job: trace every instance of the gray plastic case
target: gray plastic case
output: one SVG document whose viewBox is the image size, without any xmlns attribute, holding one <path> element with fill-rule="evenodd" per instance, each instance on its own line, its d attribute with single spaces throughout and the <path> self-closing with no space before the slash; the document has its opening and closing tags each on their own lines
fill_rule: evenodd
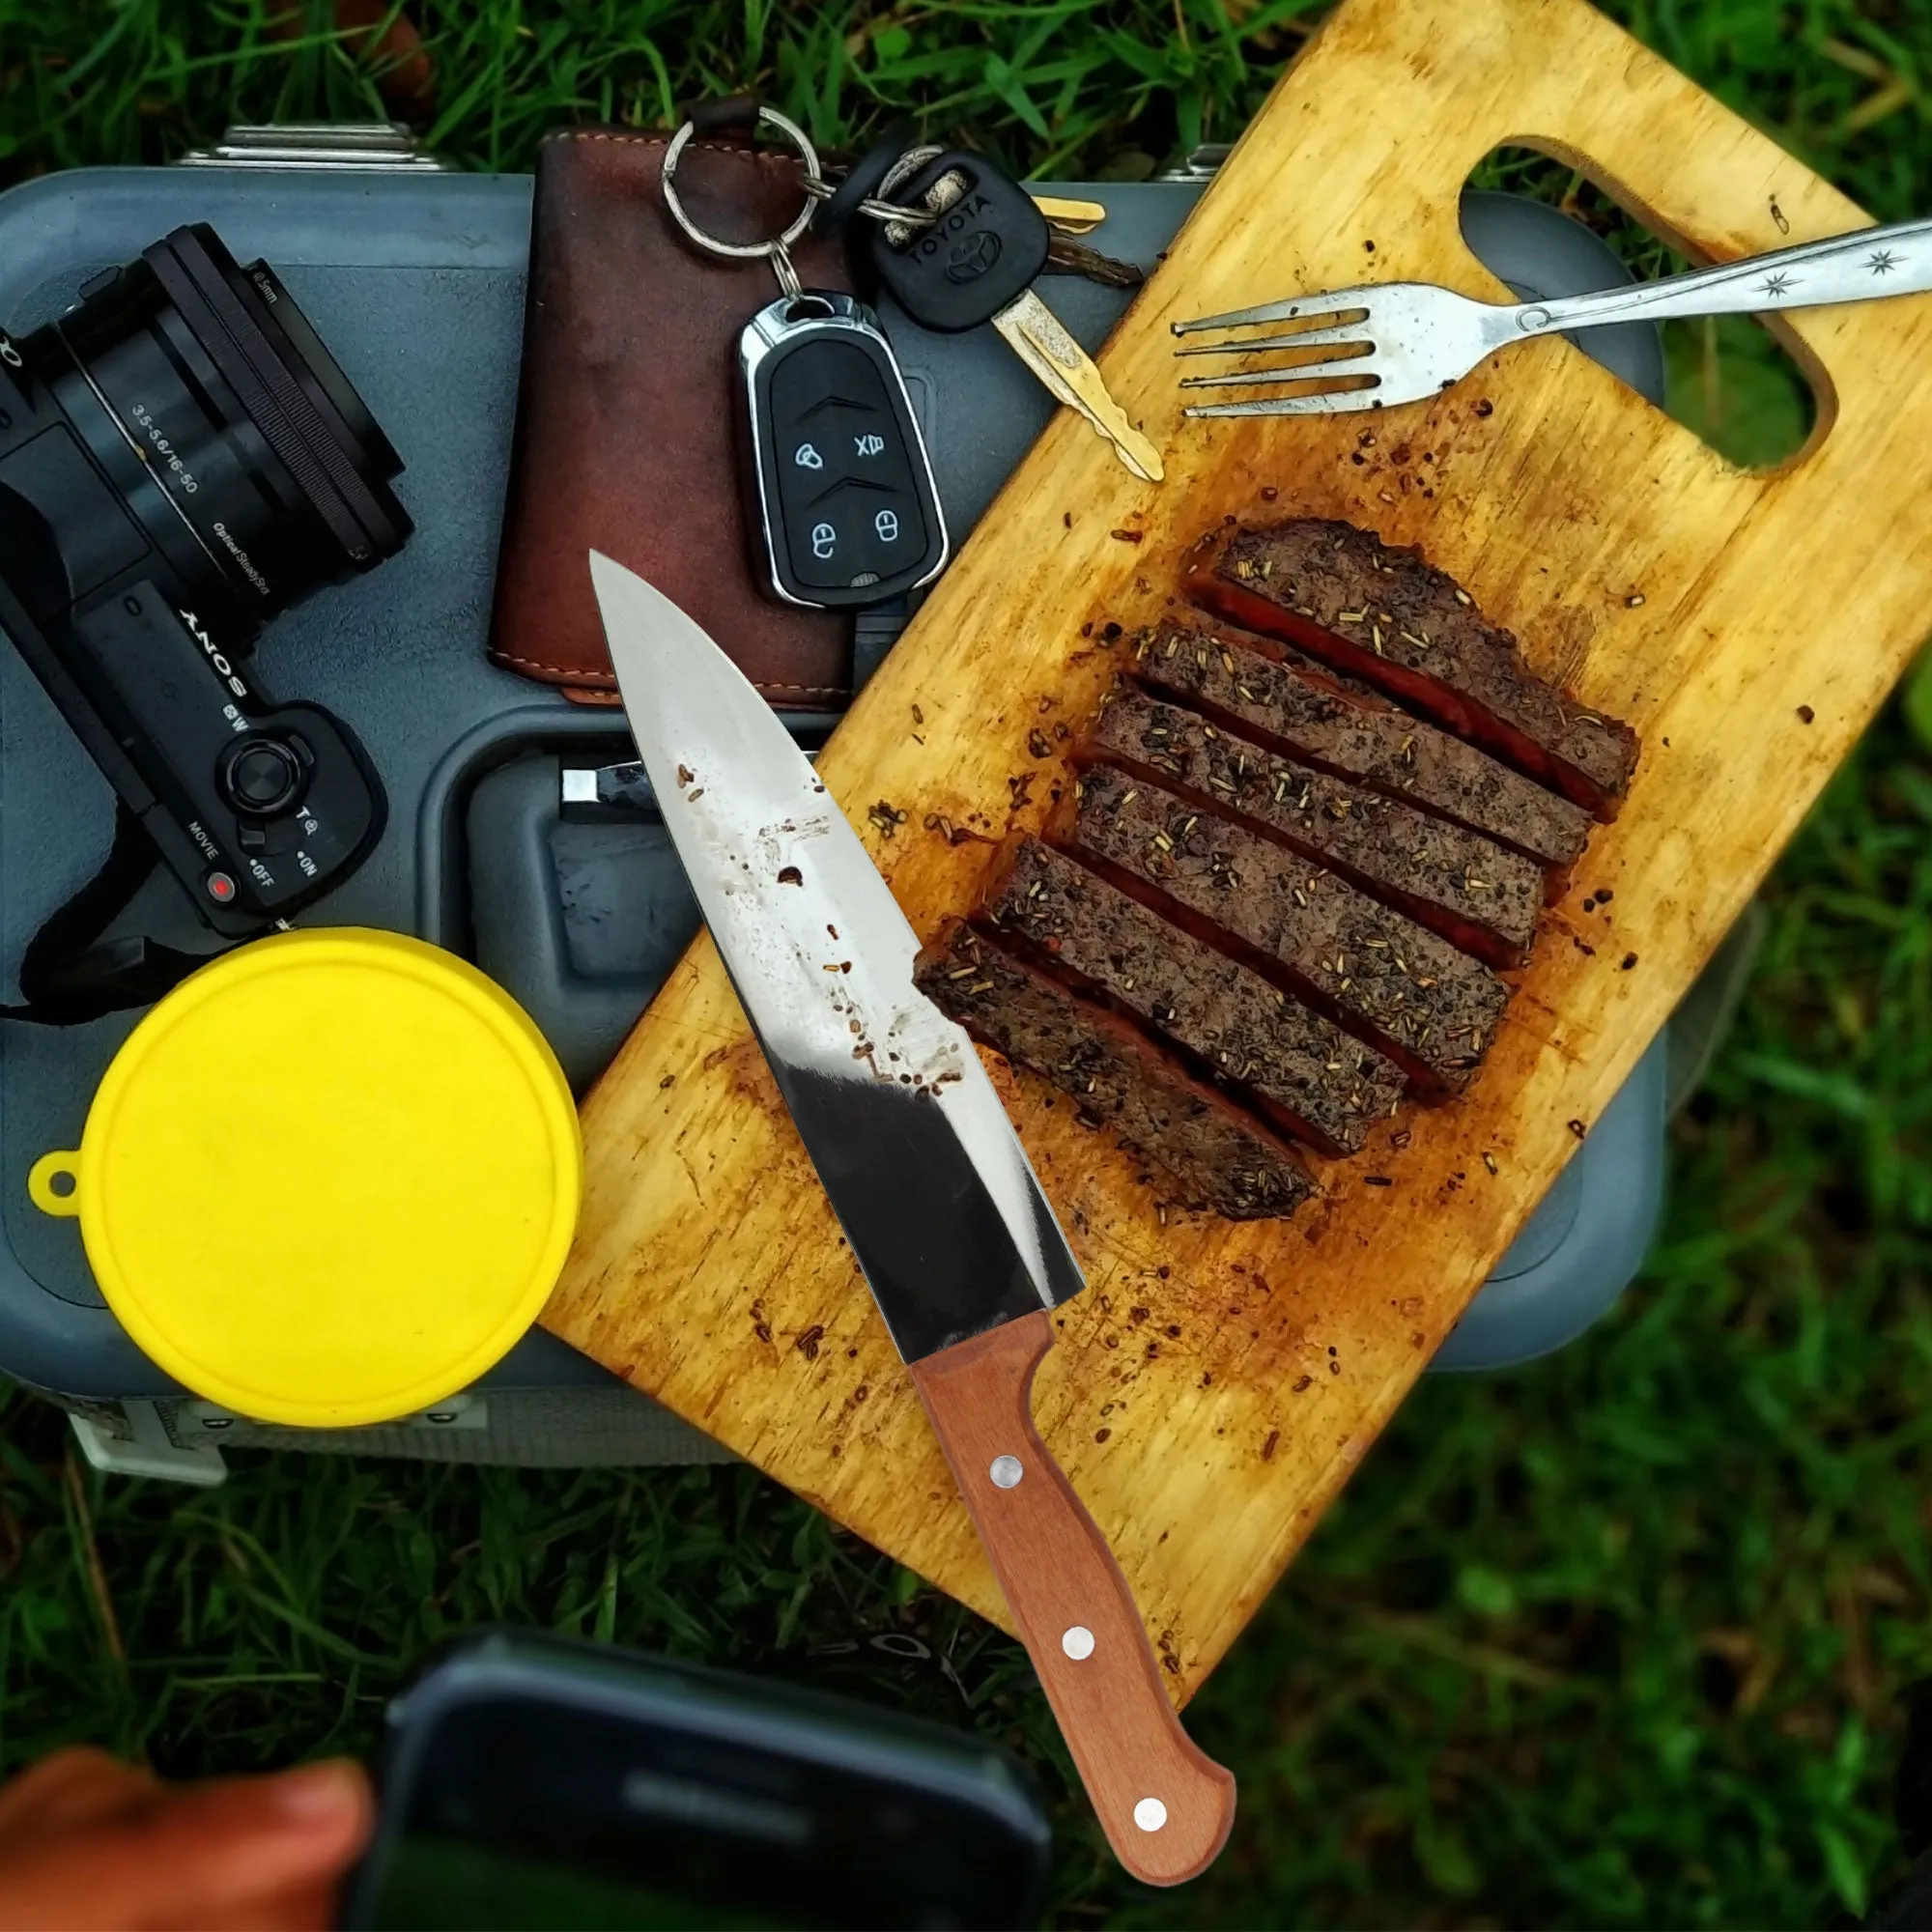
<svg viewBox="0 0 1932 1932">
<path fill-rule="evenodd" d="M 126 261 L 180 221 L 209 219 L 242 259 L 270 259 L 405 457 L 399 491 L 418 528 L 403 554 L 365 578 L 320 594 L 270 627 L 255 666 L 277 698 L 313 697 L 349 721 L 382 773 L 392 810 L 382 845 L 308 921 L 408 929 L 474 957 L 532 1011 L 581 1090 L 595 1076 L 694 928 L 696 915 L 660 832 L 646 823 L 568 824 L 556 809 L 561 766 L 627 756 L 620 718 L 583 709 L 488 665 L 484 649 L 516 395 L 530 206 L 528 178 L 421 174 L 361 176 L 199 170 L 87 170 L 41 179 L 0 195 L 0 323 L 19 334 L 60 312 L 92 271 Z M 0 1025 L 0 1373 L 76 1401 L 165 1400 L 185 1393 L 133 1348 L 91 1280 L 74 1221 L 45 1218 L 28 1202 L 23 1179 L 42 1151 L 77 1144 L 93 1091 L 135 1016 L 119 1015 L 78 1028 Z M 1572 1162 L 1438 1358 L 1438 1366 L 1490 1366 L 1559 1346 L 1613 1302 L 1634 1271 L 1655 1221 L 1662 1173 L 1663 1064 L 1660 1040 Z M 101 862 L 112 823 L 111 794 L 15 652 L 0 648 L 0 955 L 9 981 L 32 932 Z M 938 339 L 885 302 L 883 314 L 926 435 L 950 527 L 962 539 L 1047 419 L 1052 405 L 992 332 Z M 1471 241 L 1525 296 L 1605 285 L 1622 273 L 1600 243 L 1556 214 L 1506 197 L 1469 197 Z M 1201 189 L 1199 185 L 1077 185 L 1110 210 L 1100 242 L 1150 268 Z M 604 1370 L 535 1330 L 482 1384 L 518 1390 L 611 1384 Z M 171 880 L 156 874 L 120 925 L 191 948 L 210 944 Z M 1090 347 L 1102 340 L 1125 298 L 1087 282 L 1057 276 L 1045 290 L 1056 311 Z M 1591 346 L 1638 387 L 1661 392 L 1654 335 L 1604 330 Z M 747 316 L 769 296 L 763 269 L 745 273 Z M 721 538 L 721 568 L 743 568 L 736 530 Z M 247 1202 L 218 1202 L 210 1210 L 248 1213 Z"/>
</svg>

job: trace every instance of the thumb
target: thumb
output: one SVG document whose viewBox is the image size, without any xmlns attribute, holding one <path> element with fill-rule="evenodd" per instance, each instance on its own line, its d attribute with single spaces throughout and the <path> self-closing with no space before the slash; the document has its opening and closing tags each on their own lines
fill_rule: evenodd
<svg viewBox="0 0 1932 1932">
<path fill-rule="evenodd" d="M 99 1848 L 93 1864 L 97 1899 L 106 1892 L 126 1902 L 125 1922 L 139 1923 L 164 1918 L 191 1925 L 203 1914 L 336 1880 L 348 1868 L 367 1838 L 374 1811 L 367 1777 L 358 1765 L 331 1760 L 263 1778 L 225 1780 L 172 1791 L 147 1815 L 113 1832 Z"/>
</svg>

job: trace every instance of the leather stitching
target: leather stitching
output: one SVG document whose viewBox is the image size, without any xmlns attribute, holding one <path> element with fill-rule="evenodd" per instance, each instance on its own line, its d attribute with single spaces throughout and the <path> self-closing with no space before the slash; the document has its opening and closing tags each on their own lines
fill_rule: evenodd
<svg viewBox="0 0 1932 1932">
<path fill-rule="evenodd" d="M 555 131 L 544 138 L 543 146 L 554 141 L 587 141 L 667 148 L 673 137 L 670 133 L 636 133 L 591 128 L 568 128 Z M 796 156 L 764 152 L 736 143 L 708 141 L 695 138 L 687 148 L 751 159 L 762 168 L 799 169 L 802 163 Z"/>
<path fill-rule="evenodd" d="M 590 689 L 616 690 L 615 674 L 583 667 L 548 664 L 494 649 L 489 654 L 493 661 L 526 671 L 554 676 Z M 845 688 L 751 679 L 758 691 L 791 692 L 818 696 L 845 696 Z"/>
</svg>

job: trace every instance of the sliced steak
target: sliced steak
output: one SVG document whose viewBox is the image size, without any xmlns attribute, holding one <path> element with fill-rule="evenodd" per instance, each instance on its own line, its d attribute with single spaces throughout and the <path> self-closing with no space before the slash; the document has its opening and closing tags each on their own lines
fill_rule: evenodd
<svg viewBox="0 0 1932 1932">
<path fill-rule="evenodd" d="M 1438 1094 L 1462 1090 L 1479 1063 L 1510 998 L 1510 989 L 1485 966 L 1324 870 L 1316 876 L 1300 856 L 1246 829 L 1192 807 L 1172 792 L 1107 767 L 1090 767 L 1063 827 L 1065 842 L 1087 863 L 1208 943 L 1220 945 L 1370 1042 L 1425 1091 Z"/>
<path fill-rule="evenodd" d="M 1352 697 L 1294 659 L 1280 663 L 1234 638 L 1171 620 L 1140 639 L 1135 650 L 1134 676 L 1274 751 L 1414 805 L 1418 809 L 1492 838 L 1547 867 L 1555 888 L 1584 848 L 1591 820 L 1579 807 L 1470 746 L 1375 698 Z"/>
<path fill-rule="evenodd" d="M 1494 966 L 1519 965 L 1528 951 L 1544 896 L 1544 874 L 1537 865 L 1467 830 L 1426 816 L 1406 805 L 1265 750 L 1131 687 L 1105 705 L 1079 757 L 1117 764 L 1222 815 L 1241 818 Z"/>
<path fill-rule="evenodd" d="M 1603 819 L 1613 816 L 1637 756 L 1637 739 L 1626 724 L 1580 705 L 1528 671 L 1512 634 L 1485 619 L 1465 591 L 1413 550 L 1385 548 L 1375 534 L 1343 522 L 1306 519 L 1218 534 L 1197 549 L 1185 569 L 1186 589 L 1191 599 L 1228 620 L 1293 644 L 1344 672 L 1365 679 L 1448 730 L 1480 745 Z"/>
<path fill-rule="evenodd" d="M 1122 1141 L 1165 1171 L 1180 1201 L 1236 1221 L 1286 1216 L 1318 1189 L 1296 1152 L 1259 1119 L 1236 1106 L 1220 1091 L 1193 1077 L 1134 1027 L 1034 966 L 1003 952 L 969 926 L 959 924 L 921 954 L 915 981 L 941 1009 L 963 1024 L 974 1037 L 1048 1080 L 1075 1101 L 1081 1119 L 1112 1128 Z"/>
<path fill-rule="evenodd" d="M 1293 1001 L 1252 970 L 1215 952 L 1065 856 L 1030 838 L 1020 841 L 986 905 L 985 916 L 998 930 L 1029 943 L 1080 985 L 1095 989 L 1258 1103 L 1286 1131 L 1331 1154 L 1356 1151 L 1374 1122 L 1392 1112 L 1404 1090 L 1404 1077 L 1389 1060 Z"/>
</svg>

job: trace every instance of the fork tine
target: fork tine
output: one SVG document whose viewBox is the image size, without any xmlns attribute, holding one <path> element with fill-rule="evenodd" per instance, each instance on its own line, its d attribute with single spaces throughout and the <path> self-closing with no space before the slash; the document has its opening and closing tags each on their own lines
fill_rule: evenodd
<svg viewBox="0 0 1932 1932">
<path fill-rule="evenodd" d="M 1351 309 L 1368 309 L 1374 288 L 1359 286 L 1350 289 L 1293 297 L 1236 311 L 1171 323 L 1171 331 L 1177 336 L 1212 328 L 1235 327 L 1293 320 L 1298 317 L 1334 314 Z"/>
<path fill-rule="evenodd" d="M 1180 378 L 1179 386 L 1199 388 L 1277 384 L 1309 381 L 1330 383 L 1343 377 L 1373 376 L 1379 384 L 1378 357 L 1373 351 L 1367 355 L 1292 366 Z"/>
<path fill-rule="evenodd" d="M 1243 354 L 1280 349 L 1314 347 L 1358 342 L 1371 347 L 1370 339 L 1361 332 L 1366 326 L 1365 321 L 1258 338 L 1238 338 L 1213 344 L 1179 348 L 1172 353 L 1177 356 Z"/>
<path fill-rule="evenodd" d="M 1380 409 L 1384 405 L 1375 388 L 1330 391 L 1308 395 L 1186 407 L 1183 413 L 1190 418 L 1249 417 L 1279 415 L 1302 415 Z"/>
</svg>

